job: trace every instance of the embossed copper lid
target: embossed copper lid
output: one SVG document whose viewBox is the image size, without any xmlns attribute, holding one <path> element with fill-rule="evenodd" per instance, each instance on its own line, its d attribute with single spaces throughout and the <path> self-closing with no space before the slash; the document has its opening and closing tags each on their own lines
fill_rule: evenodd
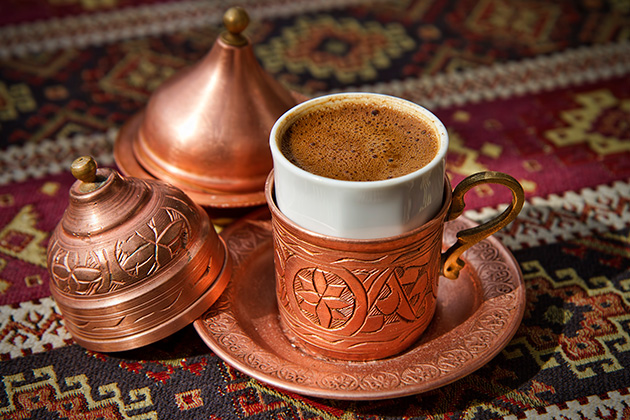
<svg viewBox="0 0 630 420">
<path fill-rule="evenodd" d="M 206 212 L 180 190 L 161 181 L 122 177 L 113 169 L 97 169 L 93 158 L 83 157 L 73 161 L 72 171 L 77 179 L 70 189 L 68 207 L 50 239 L 47 259 L 51 280 L 51 292 L 64 318 L 66 327 L 78 343 L 91 350 L 108 352 L 133 349 L 162 339 L 192 322 L 212 305 L 227 285 L 231 271 L 231 265 L 225 245 L 214 229 Z"/>
<path fill-rule="evenodd" d="M 124 174 L 144 178 L 151 177 L 164 180 L 180 188 L 201 206 L 224 208 L 247 207 L 265 203 L 264 184 L 272 165 L 271 153 L 268 149 L 268 135 L 276 119 L 287 110 L 304 99 L 286 89 L 262 68 L 255 57 L 251 43 L 241 32 L 247 27 L 250 19 L 243 8 L 228 9 L 223 20 L 227 30 L 216 41 L 213 47 L 201 61 L 171 77 L 153 93 L 145 109 L 126 123 L 119 133 L 114 150 L 116 163 Z"/>
</svg>

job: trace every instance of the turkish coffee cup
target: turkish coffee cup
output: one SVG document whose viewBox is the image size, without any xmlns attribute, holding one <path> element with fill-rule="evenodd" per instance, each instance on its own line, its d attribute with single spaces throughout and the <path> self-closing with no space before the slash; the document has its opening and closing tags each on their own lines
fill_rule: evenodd
<svg viewBox="0 0 630 420">
<path fill-rule="evenodd" d="M 276 292 L 281 326 L 295 343 L 320 355 L 339 359 L 363 361 L 386 358 L 402 352 L 418 339 L 428 326 L 434 314 L 440 275 L 455 280 L 465 263 L 460 257 L 464 251 L 507 225 L 518 215 L 525 201 L 522 186 L 509 175 L 497 172 L 483 172 L 466 177 L 453 191 L 443 169 L 449 136 L 442 123 L 428 110 L 399 98 L 371 93 L 348 93 L 330 95 L 309 100 L 291 109 L 278 119 L 269 135 L 274 167 L 265 184 L 266 199 L 272 215 Z M 464 196 L 472 187 L 489 183 L 504 185 L 512 192 L 512 200 L 506 210 L 486 223 L 457 233 L 457 242 L 442 254 L 442 239 L 445 222 L 459 217 L 465 209 Z M 418 167 L 389 165 L 402 156 L 402 162 L 425 159 Z M 413 149 L 419 141 L 433 151 L 427 156 L 417 156 L 421 147 Z M 373 154 L 356 158 L 364 162 L 353 168 L 351 160 L 360 151 Z M 410 151 L 391 141 L 404 142 L 404 134 L 410 134 Z M 353 137 L 355 128 L 359 132 L 355 142 L 344 143 L 344 136 Z M 378 160 L 376 171 L 361 167 Z M 299 142 L 285 144 L 296 132 Z M 323 152 L 309 162 L 309 156 L 324 148 Z M 361 149 L 366 138 L 373 143 Z"/>
</svg>

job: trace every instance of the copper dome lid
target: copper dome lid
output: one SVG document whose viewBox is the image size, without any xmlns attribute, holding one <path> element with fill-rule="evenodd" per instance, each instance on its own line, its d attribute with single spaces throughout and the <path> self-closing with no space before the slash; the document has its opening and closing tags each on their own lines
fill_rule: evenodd
<svg viewBox="0 0 630 420">
<path fill-rule="evenodd" d="M 210 307 L 223 291 L 232 271 L 226 246 L 216 233 L 206 212 L 180 190 L 161 181 L 122 177 L 112 169 L 97 169 L 93 158 L 83 157 L 74 161 L 72 169 L 77 180 L 69 190 L 69 205 L 51 237 L 47 255 L 51 292 L 64 318 L 66 327 L 78 343 L 91 350 L 108 352 L 133 349 L 162 339 L 192 322 Z"/>
<path fill-rule="evenodd" d="M 227 30 L 216 41 L 213 47 L 200 62 L 179 72 L 158 88 L 152 95 L 145 109 L 127 122 L 118 135 L 114 150 L 115 160 L 122 172 L 127 175 L 162 179 L 182 189 L 198 204 L 209 207 L 247 207 L 265 203 L 264 182 L 273 165 L 267 139 L 271 128 L 278 117 L 302 100 L 297 95 L 287 90 L 262 68 L 255 57 L 251 43 L 241 33 L 249 24 L 249 17 L 243 8 L 232 8 L 227 11 L 223 20 Z"/>
</svg>

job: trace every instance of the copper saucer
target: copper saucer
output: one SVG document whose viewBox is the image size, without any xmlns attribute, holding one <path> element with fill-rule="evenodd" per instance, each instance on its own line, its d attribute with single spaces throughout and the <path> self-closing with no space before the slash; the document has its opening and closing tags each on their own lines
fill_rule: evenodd
<svg viewBox="0 0 630 420">
<path fill-rule="evenodd" d="M 292 345 L 280 327 L 275 296 L 272 236 L 268 210 L 262 209 L 244 218 L 221 232 L 233 258 L 235 270 L 226 291 L 213 307 L 193 324 L 207 345 L 221 358 L 239 370 L 261 381 L 285 390 L 315 397 L 356 400 L 368 400 L 400 397 L 424 392 L 446 385 L 471 373 L 486 364 L 504 348 L 516 332 L 524 313 L 526 294 L 521 272 L 513 256 L 497 239 L 489 238 L 474 246 L 463 255 L 467 264 L 456 281 L 441 278 L 436 313 L 429 327 L 418 342 L 402 354 L 387 359 L 365 362 L 352 362 L 327 359 Z M 454 242 L 454 232 L 476 224 L 461 217 L 446 226 L 444 245 Z"/>
</svg>

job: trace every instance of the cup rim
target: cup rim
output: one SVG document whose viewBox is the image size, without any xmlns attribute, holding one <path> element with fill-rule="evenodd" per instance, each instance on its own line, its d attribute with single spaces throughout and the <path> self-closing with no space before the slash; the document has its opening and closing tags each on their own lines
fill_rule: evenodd
<svg viewBox="0 0 630 420">
<path fill-rule="evenodd" d="M 446 158 L 448 147 L 448 136 L 446 128 L 439 118 L 426 108 L 412 101 L 390 95 L 367 92 L 346 92 L 329 94 L 316 97 L 303 102 L 288 110 L 277 119 L 270 132 L 269 143 L 274 160 L 281 161 L 285 169 L 291 171 L 297 176 L 309 178 L 312 182 L 339 187 L 350 187 L 354 189 L 366 189 L 391 186 L 403 184 L 416 177 L 430 172 Z M 336 101 L 348 101 L 361 97 L 375 98 L 379 100 L 391 102 L 414 113 L 419 113 L 433 124 L 438 134 L 440 145 L 435 157 L 426 165 L 410 173 L 389 179 L 382 180 L 364 181 L 341 180 L 317 175 L 300 168 L 288 160 L 281 151 L 278 145 L 277 136 L 283 129 L 313 107 L 325 102 Z"/>
</svg>

